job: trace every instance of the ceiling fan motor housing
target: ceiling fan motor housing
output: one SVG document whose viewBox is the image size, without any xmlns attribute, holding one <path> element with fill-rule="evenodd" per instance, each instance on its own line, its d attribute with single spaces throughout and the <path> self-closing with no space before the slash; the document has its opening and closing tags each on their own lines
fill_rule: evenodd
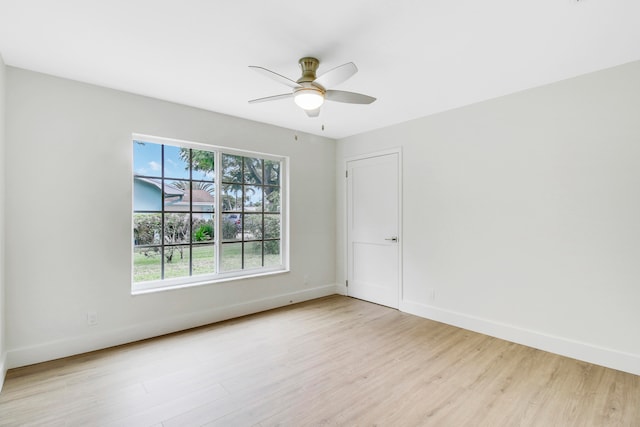
<svg viewBox="0 0 640 427">
<path fill-rule="evenodd" d="M 316 78 L 316 72 L 319 66 L 319 60 L 312 57 L 304 57 L 299 60 L 299 64 L 302 71 L 302 76 L 297 81 L 301 86 L 301 87 L 294 89 L 294 95 L 310 94 L 314 93 L 323 97 L 326 91 L 324 87 L 316 83 L 313 83 Z"/>
<path fill-rule="evenodd" d="M 316 72 L 319 66 L 319 62 L 318 59 L 311 57 L 304 57 L 299 60 L 299 64 L 302 71 L 302 77 L 296 81 L 299 83 L 309 83 L 313 82 L 316 78 Z"/>
</svg>

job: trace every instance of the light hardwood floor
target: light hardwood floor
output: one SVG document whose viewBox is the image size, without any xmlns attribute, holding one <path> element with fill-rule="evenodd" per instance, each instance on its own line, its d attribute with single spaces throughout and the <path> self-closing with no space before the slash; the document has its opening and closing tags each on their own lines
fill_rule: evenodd
<svg viewBox="0 0 640 427">
<path fill-rule="evenodd" d="M 360 426 L 640 426 L 640 377 L 585 363 L 434 322 L 369 303 L 338 295 L 137 343 L 9 371 L 0 399 L 0 425 L 95 426 Z"/>
</svg>

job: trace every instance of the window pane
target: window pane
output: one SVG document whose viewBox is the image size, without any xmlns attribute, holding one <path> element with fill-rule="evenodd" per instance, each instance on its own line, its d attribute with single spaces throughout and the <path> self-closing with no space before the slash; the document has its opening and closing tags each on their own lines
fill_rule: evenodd
<svg viewBox="0 0 640 427">
<path fill-rule="evenodd" d="M 260 241 L 258 242 L 249 242 L 244 244 L 244 267 L 245 269 L 262 267 L 262 242 Z"/>
<path fill-rule="evenodd" d="M 253 240 L 262 239 L 262 214 L 244 214 L 244 240 Z"/>
<path fill-rule="evenodd" d="M 187 213 L 183 214 L 177 213 L 171 213 L 167 214 L 164 214 L 164 244 L 189 243 L 190 235 L 190 215 Z"/>
<path fill-rule="evenodd" d="M 264 187 L 264 208 L 265 212 L 280 212 L 280 191 L 278 187 Z"/>
<path fill-rule="evenodd" d="M 240 240 L 241 236 L 242 222 L 241 218 L 241 214 L 222 214 L 222 241 L 233 241 Z"/>
<path fill-rule="evenodd" d="M 189 212 L 189 181 L 165 180 L 164 183 L 164 204 L 165 210 L 170 211 Z"/>
<path fill-rule="evenodd" d="M 151 178 L 134 177 L 134 194 L 133 207 L 134 211 L 161 211 L 162 202 L 161 183 L 161 179 Z"/>
<path fill-rule="evenodd" d="M 262 184 L 262 159 L 254 158 L 244 157 L 244 183 L 251 184 Z"/>
<path fill-rule="evenodd" d="M 269 185 L 280 186 L 280 162 L 276 161 L 266 160 L 264 162 L 264 172 L 265 180 L 264 184 Z"/>
<path fill-rule="evenodd" d="M 242 267 L 242 257 L 241 259 L 242 243 L 232 243 L 230 244 L 222 244 L 221 249 L 221 266 L 220 270 L 225 271 L 240 270 Z"/>
<path fill-rule="evenodd" d="M 225 154 L 222 154 L 222 181 L 230 183 L 242 183 L 242 156 L 237 156 Z"/>
<path fill-rule="evenodd" d="M 195 275 L 215 273 L 215 264 L 216 260 L 215 255 L 215 245 L 194 245 L 192 249 L 192 274 Z"/>
<path fill-rule="evenodd" d="M 264 221 L 265 239 L 280 239 L 280 216 L 273 214 L 264 214 Z"/>
<path fill-rule="evenodd" d="M 148 214 L 136 213 L 134 216 L 134 222 L 133 226 L 134 230 L 134 243 L 136 246 L 143 245 L 161 244 L 161 214 Z"/>
<path fill-rule="evenodd" d="M 214 163 L 215 153 L 207 151 L 192 149 L 192 179 L 199 180 L 214 182 Z"/>
<path fill-rule="evenodd" d="M 194 218 L 211 218 L 214 211 L 215 203 L 215 187 L 213 183 L 207 182 L 192 182 L 192 192 L 185 195 L 185 199 L 187 202 L 191 201 L 191 208 L 194 213 Z"/>
<path fill-rule="evenodd" d="M 148 248 L 135 248 L 133 256 L 133 282 L 139 282 L 157 280 L 161 280 L 161 264 L 162 260 L 160 247 L 152 247 Z"/>
<path fill-rule="evenodd" d="M 182 179 L 189 179 L 189 149 L 166 145 L 164 147 L 164 166 L 165 178 Z"/>
<path fill-rule="evenodd" d="M 246 185 L 248 186 L 244 186 L 244 203 L 245 211 L 262 212 L 262 196 L 263 194 L 262 187 L 258 186 L 250 186 Z"/>
<path fill-rule="evenodd" d="M 214 219 L 213 215 L 209 218 L 200 218 L 194 213 L 192 222 L 192 242 L 212 242 L 215 238 L 214 234 L 215 228 L 214 224 Z"/>
<path fill-rule="evenodd" d="M 154 177 L 161 177 L 162 163 L 162 145 L 145 142 L 134 141 L 133 148 L 134 149 L 133 160 L 134 165 L 133 169 L 135 175 L 140 175 Z"/>
<path fill-rule="evenodd" d="M 278 266 L 282 264 L 280 253 L 280 240 L 274 240 L 270 241 L 264 241 L 264 266 L 267 267 Z"/>
<path fill-rule="evenodd" d="M 165 278 L 175 278 L 189 276 L 189 246 L 165 246 L 164 251 L 164 274 Z"/>
<path fill-rule="evenodd" d="M 238 211 L 238 212 L 242 210 L 242 186 L 238 184 L 223 184 L 222 201 L 222 207 L 223 211 L 227 212 L 234 211 Z"/>
</svg>

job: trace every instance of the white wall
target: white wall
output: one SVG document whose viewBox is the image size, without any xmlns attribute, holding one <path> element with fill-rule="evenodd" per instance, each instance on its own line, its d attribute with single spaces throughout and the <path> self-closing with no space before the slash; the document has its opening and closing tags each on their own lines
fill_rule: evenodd
<svg viewBox="0 0 640 427">
<path fill-rule="evenodd" d="M 5 313 L 6 309 L 5 288 L 5 261 L 4 259 L 5 251 L 5 150 L 5 72 L 6 68 L 2 57 L 0 54 L 0 391 L 2 388 L 7 368 L 6 361 L 6 324 Z"/>
<path fill-rule="evenodd" d="M 294 131 L 9 67 L 7 71 L 7 159 L 6 194 L 7 248 L 6 262 L 7 332 L 8 366 L 13 367 L 138 339 L 324 295 L 335 293 L 335 143 L 331 140 L 303 134 L 295 142 Z M 132 166 L 131 136 L 134 132 L 290 156 L 291 236 L 291 273 L 137 296 L 130 295 Z M 98 312 L 98 326 L 87 326 L 86 315 L 90 309 Z"/>
<path fill-rule="evenodd" d="M 138 339 L 334 292 L 333 282 L 344 283 L 344 158 L 393 147 L 403 147 L 404 213 L 404 296 L 402 310 L 634 373 L 640 373 L 640 340 L 638 336 L 640 289 L 640 200 L 640 120 L 640 63 L 634 63 L 341 140 L 335 149 L 333 141 L 303 134 L 295 142 L 293 131 L 8 67 L 6 89 L 6 168 L 6 267 L 5 346 L 8 368 Z M 291 157 L 291 273 L 287 274 L 133 297 L 130 293 L 131 132 L 163 136 L 287 155 Z M 88 310 L 99 311 L 99 325 L 90 327 L 85 323 Z M 428 290 L 435 289 L 435 301 L 428 301 Z"/>
<path fill-rule="evenodd" d="M 402 310 L 581 359 L 640 374 L 640 137 L 640 61 L 341 140 L 337 144 L 337 281 L 344 284 L 344 158 L 398 146 L 403 149 L 403 228 L 403 293 Z M 435 290 L 435 300 L 429 301 L 429 289 Z"/>
</svg>

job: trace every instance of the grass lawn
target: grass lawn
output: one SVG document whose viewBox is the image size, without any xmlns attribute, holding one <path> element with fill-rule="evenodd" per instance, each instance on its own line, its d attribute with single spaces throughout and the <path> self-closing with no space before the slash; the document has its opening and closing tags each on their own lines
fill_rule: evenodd
<svg viewBox="0 0 640 427">
<path fill-rule="evenodd" d="M 159 252 L 154 252 L 147 249 L 146 253 L 137 248 L 134 252 L 134 283 L 161 279 L 161 265 L 162 259 Z M 215 245 L 198 245 L 193 247 L 192 254 L 192 269 L 194 275 L 215 273 Z M 171 262 L 165 262 L 165 278 L 185 277 L 189 275 L 189 247 L 184 246 L 181 255 L 179 249 L 175 248 Z M 221 272 L 240 270 L 242 261 L 242 244 L 238 243 L 222 244 Z M 262 247 L 261 242 L 245 242 L 245 269 L 261 267 L 262 259 Z M 265 266 L 273 266 L 281 263 L 279 254 L 266 254 L 264 258 Z"/>
</svg>

